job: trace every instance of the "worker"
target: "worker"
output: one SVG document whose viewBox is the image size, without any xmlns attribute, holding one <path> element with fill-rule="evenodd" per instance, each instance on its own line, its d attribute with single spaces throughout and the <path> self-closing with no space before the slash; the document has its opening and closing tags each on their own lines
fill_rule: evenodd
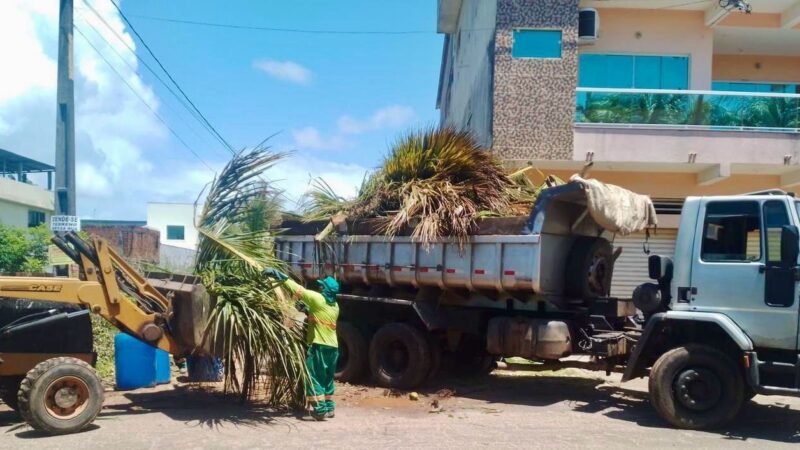
<svg viewBox="0 0 800 450">
<path fill-rule="evenodd" d="M 273 269 L 267 269 L 265 275 L 283 282 L 285 287 L 292 293 L 294 299 L 300 301 L 304 305 L 309 324 L 306 332 L 306 342 L 308 346 L 306 363 L 307 363 L 309 379 L 306 386 L 306 393 L 312 407 L 311 414 L 314 419 L 321 420 L 335 417 L 335 404 L 332 397 L 334 393 L 334 378 L 338 357 L 338 343 L 336 329 L 336 325 L 339 313 L 339 308 L 336 298 L 339 291 L 339 285 L 335 278 L 329 276 L 317 282 L 320 288 L 320 293 L 306 289 L 281 272 Z"/>
</svg>

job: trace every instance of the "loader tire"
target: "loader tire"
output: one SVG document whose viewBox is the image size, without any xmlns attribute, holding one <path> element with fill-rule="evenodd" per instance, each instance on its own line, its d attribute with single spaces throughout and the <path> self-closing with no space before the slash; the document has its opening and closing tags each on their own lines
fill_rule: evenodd
<svg viewBox="0 0 800 450">
<path fill-rule="evenodd" d="M 31 369 L 21 383 L 18 395 L 19 411 L 24 420 L 33 428 L 53 435 L 74 433 L 83 429 L 94 421 L 102 408 L 104 393 L 101 381 L 92 367 L 79 359 L 68 357 L 57 357 L 42 362 Z"/>
<path fill-rule="evenodd" d="M 588 299 L 608 296 L 610 292 L 614 261 L 612 245 L 605 239 L 580 236 L 575 239 L 568 256 L 566 266 L 564 291 L 568 297 L 583 299 Z"/>
<path fill-rule="evenodd" d="M 370 366 L 373 377 L 377 384 L 384 387 L 402 389 L 409 389 L 417 387 L 424 382 L 430 371 L 431 365 L 431 359 L 429 343 L 423 332 L 409 325 L 402 323 L 390 323 L 380 328 L 373 337 L 370 346 Z"/>
<path fill-rule="evenodd" d="M 18 403 L 18 393 L 21 381 L 24 378 L 20 376 L 5 376 L 0 378 L 0 400 L 7 406 L 14 411 L 18 411 L 19 408 Z"/>
<path fill-rule="evenodd" d="M 364 374 L 367 368 L 369 355 L 367 342 L 364 336 L 358 328 L 348 322 L 338 322 L 337 326 L 337 330 L 339 349 L 339 358 L 337 362 L 337 367 L 335 375 L 336 380 L 344 382 L 355 382 L 360 380 Z"/>
<path fill-rule="evenodd" d="M 742 373 L 733 361 L 723 353 L 708 346 L 694 345 L 674 349 L 662 355 L 652 367 L 649 380 L 649 391 L 651 402 L 660 416 L 672 425 L 679 428 L 696 430 L 717 427 L 733 419 L 741 408 L 744 398 L 744 383 Z"/>
</svg>

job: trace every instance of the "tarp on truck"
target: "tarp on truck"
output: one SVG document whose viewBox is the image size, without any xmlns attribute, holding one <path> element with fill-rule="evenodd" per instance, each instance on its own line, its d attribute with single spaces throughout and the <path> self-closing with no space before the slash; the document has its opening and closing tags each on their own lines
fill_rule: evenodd
<svg viewBox="0 0 800 450">
<path fill-rule="evenodd" d="M 610 232 L 625 236 L 657 225 L 657 218 L 654 206 L 650 198 L 645 195 L 638 194 L 618 186 L 603 183 L 594 179 L 585 179 L 575 174 L 569 181 L 582 185 L 586 196 L 588 213 L 597 224 Z"/>
</svg>

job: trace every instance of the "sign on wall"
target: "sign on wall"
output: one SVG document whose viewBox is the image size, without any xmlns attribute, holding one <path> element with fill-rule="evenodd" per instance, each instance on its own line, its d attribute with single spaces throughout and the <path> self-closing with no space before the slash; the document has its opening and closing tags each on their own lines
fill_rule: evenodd
<svg viewBox="0 0 800 450">
<path fill-rule="evenodd" d="M 59 232 L 80 231 L 80 219 L 78 216 L 60 215 L 52 215 L 51 218 L 51 222 L 50 227 L 52 232 Z"/>
</svg>

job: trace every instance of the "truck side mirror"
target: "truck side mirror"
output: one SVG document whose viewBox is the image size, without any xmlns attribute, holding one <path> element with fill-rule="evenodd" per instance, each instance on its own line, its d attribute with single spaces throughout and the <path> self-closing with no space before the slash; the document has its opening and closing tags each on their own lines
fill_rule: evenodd
<svg viewBox="0 0 800 450">
<path fill-rule="evenodd" d="M 800 232 L 797 226 L 791 225 L 784 225 L 781 231 L 781 267 L 786 268 L 791 268 L 797 266 L 798 253 L 800 253 Z"/>
<path fill-rule="evenodd" d="M 648 259 L 648 272 L 651 279 L 661 282 L 669 283 L 671 281 L 673 273 L 673 263 L 671 258 L 658 255 L 651 255 Z"/>
</svg>

